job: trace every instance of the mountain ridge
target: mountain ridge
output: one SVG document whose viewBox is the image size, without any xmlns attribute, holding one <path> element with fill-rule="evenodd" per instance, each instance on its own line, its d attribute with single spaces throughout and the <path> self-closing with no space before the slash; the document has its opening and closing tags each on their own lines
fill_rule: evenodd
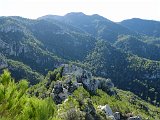
<svg viewBox="0 0 160 120">
<path fill-rule="evenodd" d="M 97 15 L 91 15 L 89 16 L 82 13 L 71 13 L 67 15 L 67 21 L 59 21 L 54 19 L 46 18 L 41 18 L 34 20 L 27 19 L 19 17 L 0 17 L 0 40 L 1 44 L 0 53 L 4 55 L 7 59 L 20 62 L 29 67 L 34 71 L 43 76 L 43 75 L 47 74 L 48 71 L 53 70 L 62 64 L 71 62 L 76 63 L 85 64 L 84 66 L 91 69 L 95 75 L 103 77 L 112 78 L 116 86 L 123 89 L 131 91 L 135 93 L 140 97 L 147 101 L 149 99 L 146 97 L 150 97 L 150 101 L 153 105 L 157 91 L 159 94 L 159 89 L 157 83 L 159 83 L 159 74 L 160 70 L 159 59 L 158 46 L 153 42 L 160 40 L 154 36 L 149 37 L 140 33 L 133 32 L 119 24 L 111 21 L 101 16 Z M 137 84 L 144 87 L 145 90 L 150 92 L 146 94 L 142 88 L 142 93 L 138 91 L 134 88 Z M 132 40 L 123 40 L 124 43 L 120 43 L 121 39 L 125 39 L 129 36 L 137 37 L 138 41 L 136 39 Z M 144 47 L 139 46 L 139 50 L 135 52 L 136 48 L 133 47 L 133 41 L 136 42 L 134 46 L 137 44 L 142 43 Z M 145 50 L 152 51 L 157 54 L 153 54 L 146 51 L 147 56 L 143 54 Z M 152 87 L 155 93 L 149 91 Z M 157 105 L 158 103 L 159 97 L 156 97 Z M 68 19 L 73 22 L 67 23 Z M 61 18 L 65 20 L 65 16 Z M 129 81 L 127 85 L 125 81 Z M 16 62 L 10 62 L 13 64 Z M 16 64 L 19 65 L 24 65 L 20 64 Z M 126 50 L 124 46 L 126 46 Z M 156 56 L 155 58 L 152 56 Z M 155 83 L 152 81 L 156 81 Z"/>
<path fill-rule="evenodd" d="M 150 20 L 141 19 L 137 18 L 132 18 L 134 19 L 123 20 L 125 21 L 120 22 L 120 24 L 132 30 L 140 33 L 145 34 L 149 36 L 160 37 L 159 28 L 160 25 L 160 21 Z M 139 27 L 140 26 L 142 27 Z"/>
</svg>

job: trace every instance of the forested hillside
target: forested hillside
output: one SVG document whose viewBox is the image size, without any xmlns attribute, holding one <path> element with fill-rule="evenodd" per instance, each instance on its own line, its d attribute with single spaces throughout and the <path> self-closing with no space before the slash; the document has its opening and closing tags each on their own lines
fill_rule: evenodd
<svg viewBox="0 0 160 120">
<path fill-rule="evenodd" d="M 22 119 L 25 115 L 27 119 L 65 119 L 70 120 L 72 117 L 81 119 L 98 120 L 108 119 L 102 111 L 99 111 L 98 106 L 103 106 L 107 104 L 111 107 L 113 113 L 118 112 L 122 119 L 127 120 L 129 117 L 140 116 L 144 119 L 155 120 L 159 120 L 160 92 L 160 38 L 158 34 L 160 31 L 158 27 L 159 23 L 158 21 L 153 21 L 137 19 L 126 20 L 119 23 L 116 23 L 101 16 L 96 14 L 92 15 L 86 15 L 83 13 L 69 13 L 63 16 L 47 15 L 33 20 L 16 16 L 4 17 L 0 17 L 0 71 L 1 75 L 0 80 L 0 115 L 2 119 Z M 9 73 L 7 70 L 11 71 L 12 78 Z M 37 111 L 33 111 L 38 107 Z M 112 113 L 112 117 L 116 117 Z M 39 113 L 43 116 L 38 116 Z M 63 101 L 68 100 L 67 103 Z M 1 73 L 5 70 L 4 74 Z M 73 101 L 73 107 L 71 104 Z M 81 95 L 80 93 L 85 93 Z M 29 105 L 29 107 L 24 106 Z"/>
<path fill-rule="evenodd" d="M 14 79 L 11 76 L 9 72 L 5 70 L 3 74 L 1 74 L 0 79 L 0 118 L 3 120 L 26 120 L 30 119 L 43 120 L 71 120 L 84 119 L 91 120 L 89 119 L 104 120 L 108 120 L 118 118 L 125 120 L 129 118 L 136 118 L 147 119 L 151 120 L 160 119 L 159 117 L 160 109 L 144 101 L 132 93 L 113 88 L 113 84 L 110 80 L 102 78 L 93 78 L 88 74 L 91 74 L 81 68 L 71 65 L 70 64 L 69 69 L 67 66 L 62 68 L 56 69 L 55 71 L 49 72 L 43 82 L 41 82 L 35 86 L 28 88 L 29 84 L 26 80 L 20 80 L 19 82 L 15 83 Z M 104 85 L 94 90 L 94 95 L 90 90 L 90 88 L 96 88 L 96 84 L 99 84 L 100 81 Z M 107 111 L 112 113 L 106 114 L 100 106 L 107 105 Z M 90 76 L 82 76 L 80 77 L 86 81 L 77 81 L 79 75 L 88 75 Z M 93 87 L 89 83 L 87 87 L 87 82 L 95 82 L 96 79 L 96 83 Z M 80 82 L 83 86 L 79 86 Z M 66 78 L 70 76 L 70 79 Z M 64 92 L 66 90 L 69 92 Z M 118 117 L 114 115 L 118 115 Z M 71 76 L 76 75 L 78 76 Z M 76 80 L 78 83 L 77 85 Z M 76 67 L 76 73 L 75 69 Z"/>
<path fill-rule="evenodd" d="M 132 18 L 134 19 L 123 20 L 125 21 L 120 22 L 120 24 L 128 28 L 129 29 L 139 33 L 148 35 L 149 36 L 160 37 L 160 22 L 158 21 L 151 20 L 147 20 L 136 18 Z"/>
</svg>

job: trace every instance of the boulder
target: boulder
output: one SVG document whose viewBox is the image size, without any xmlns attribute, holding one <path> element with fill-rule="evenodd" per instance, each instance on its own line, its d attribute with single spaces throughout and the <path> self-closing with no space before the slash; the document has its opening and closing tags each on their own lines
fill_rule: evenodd
<svg viewBox="0 0 160 120">
<path fill-rule="evenodd" d="M 106 115 L 109 116 L 113 116 L 113 113 L 109 105 L 101 106 L 102 105 L 98 106 L 98 108 L 105 112 Z"/>
<path fill-rule="evenodd" d="M 141 117 L 137 116 L 133 116 L 135 117 L 129 117 L 128 120 L 142 120 Z"/>
<path fill-rule="evenodd" d="M 115 112 L 113 115 L 116 120 L 120 120 L 120 113 L 119 112 Z"/>
<path fill-rule="evenodd" d="M 53 90 L 52 91 L 53 93 L 58 94 L 62 92 L 63 92 L 63 90 L 62 83 L 58 82 L 59 83 L 56 83 Z"/>
<path fill-rule="evenodd" d="M 112 120 L 116 120 L 114 116 L 112 115 L 108 117 Z"/>
</svg>

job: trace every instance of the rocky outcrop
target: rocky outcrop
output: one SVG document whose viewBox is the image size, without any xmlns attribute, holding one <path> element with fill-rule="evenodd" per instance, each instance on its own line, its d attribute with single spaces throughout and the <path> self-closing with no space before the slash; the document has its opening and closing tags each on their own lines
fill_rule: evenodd
<svg viewBox="0 0 160 120">
<path fill-rule="evenodd" d="M 102 110 L 105 114 L 106 116 L 113 120 L 142 120 L 140 116 L 133 116 L 132 114 L 132 117 L 122 118 L 120 112 L 117 112 L 113 113 L 112 110 L 109 105 L 100 106 L 102 105 L 98 106 L 98 109 Z"/>
<path fill-rule="evenodd" d="M 0 49 L 1 49 L 3 54 L 7 56 L 19 56 L 20 54 L 24 54 L 28 52 L 30 52 L 30 47 L 24 44 L 15 42 L 15 41 L 9 43 L 9 44 L 5 42 L 0 39 Z"/>
<path fill-rule="evenodd" d="M 98 78 L 93 76 L 92 73 L 80 67 L 78 67 L 74 65 L 63 64 L 65 65 L 63 65 L 64 67 L 62 75 L 76 76 L 75 77 L 75 79 L 77 83 L 82 83 L 84 88 L 85 88 L 89 91 L 93 93 L 95 93 L 97 89 L 101 89 L 107 92 L 107 91 L 112 90 L 110 89 L 114 87 L 114 85 L 111 81 L 110 79 L 100 78 L 100 77 Z"/>
<path fill-rule="evenodd" d="M 0 60 L 0 69 L 7 68 L 8 66 L 7 62 L 3 61 Z"/>
<path fill-rule="evenodd" d="M 60 103 L 67 98 L 68 94 L 66 90 L 64 90 L 62 83 L 58 82 L 54 87 L 51 94 L 54 101 L 58 104 Z"/>
<path fill-rule="evenodd" d="M 3 55 L 0 54 L 0 70 L 4 68 L 8 67 L 8 65 Z"/>
<path fill-rule="evenodd" d="M 101 106 L 102 105 L 98 106 L 98 108 L 105 112 L 106 115 L 109 116 L 113 115 L 113 113 L 109 105 Z"/>
<path fill-rule="evenodd" d="M 141 117 L 137 116 L 133 116 L 135 117 L 129 117 L 128 120 L 142 120 Z"/>
<path fill-rule="evenodd" d="M 97 78 L 93 76 L 92 77 L 92 73 L 80 67 L 74 65 L 65 64 L 61 65 L 63 68 L 62 76 L 66 79 L 63 81 L 57 81 L 52 91 L 51 95 L 56 103 L 58 104 L 65 100 L 68 96 L 69 95 L 71 95 L 78 87 L 82 86 L 88 91 L 93 94 L 97 92 L 96 91 L 97 89 L 101 89 L 108 93 L 110 93 L 114 94 L 114 90 L 113 92 L 112 89 L 114 86 L 110 79 L 101 78 Z"/>
<path fill-rule="evenodd" d="M 59 104 L 63 102 L 61 101 L 65 101 L 63 100 L 67 99 L 68 96 L 71 95 L 72 91 L 73 93 L 76 88 L 77 90 L 77 87 L 80 87 L 78 85 L 74 84 L 73 83 L 71 80 L 69 80 L 65 82 L 59 81 L 55 84 L 53 89 L 51 95 L 56 104 Z"/>
<path fill-rule="evenodd" d="M 101 106 L 102 105 L 98 106 L 98 109 L 102 110 L 105 114 L 106 116 L 113 120 L 120 120 L 120 113 L 118 112 L 113 113 L 109 105 Z"/>
<path fill-rule="evenodd" d="M 3 26 L 0 30 L 0 32 L 5 32 L 6 33 L 11 32 L 22 31 L 22 28 L 20 26 L 11 24 L 9 25 L 8 25 L 4 27 Z"/>
<path fill-rule="evenodd" d="M 120 113 L 119 112 L 115 112 L 113 115 L 116 120 L 120 120 Z"/>
</svg>

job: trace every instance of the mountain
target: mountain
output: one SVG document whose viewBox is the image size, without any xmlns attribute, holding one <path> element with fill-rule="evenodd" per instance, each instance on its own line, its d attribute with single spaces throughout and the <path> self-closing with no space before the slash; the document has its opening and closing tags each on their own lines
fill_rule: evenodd
<svg viewBox="0 0 160 120">
<path fill-rule="evenodd" d="M 159 61 L 160 59 L 160 47 L 155 45 L 155 44 L 152 43 L 152 44 L 147 41 L 143 41 L 140 39 L 136 37 L 132 36 L 122 36 L 117 39 L 119 40 L 115 42 L 114 46 L 117 48 L 119 48 L 125 51 L 126 52 L 128 52 L 136 55 L 140 57 L 147 58 L 147 59 Z"/>
<path fill-rule="evenodd" d="M 146 59 L 130 54 L 124 52 L 112 46 L 105 41 L 98 41 L 96 44 L 95 49 L 86 57 L 85 64 L 93 71 L 94 75 L 99 76 L 101 76 L 107 78 L 111 78 L 113 82 L 118 88 L 131 91 L 146 100 L 150 97 L 152 102 L 156 99 L 155 98 L 156 93 L 159 93 L 160 89 L 159 90 L 160 86 L 158 85 L 160 82 L 160 62 L 158 61 L 153 61 Z M 154 92 L 150 93 L 148 92 L 145 91 L 149 91 L 150 88 L 154 88 Z M 159 101 L 160 99 L 159 97 L 156 97 L 157 101 Z"/>
<path fill-rule="evenodd" d="M 34 36 L 43 43 L 43 44 L 47 49 L 49 51 L 56 54 L 58 56 L 65 59 L 82 60 L 83 60 L 86 55 L 93 47 L 96 40 L 95 38 L 87 34 L 82 33 L 75 30 L 75 28 L 73 29 L 68 27 L 68 29 L 67 30 L 65 25 L 64 27 L 63 24 L 60 25 L 56 23 L 42 20 L 38 20 L 30 27 L 32 27 L 31 30 Z"/>
<path fill-rule="evenodd" d="M 91 95 L 96 93 L 96 89 L 99 89 L 103 91 L 105 95 L 111 95 L 111 100 L 114 95 L 123 93 L 120 89 L 130 91 L 137 95 L 136 99 L 142 99 L 146 102 L 149 102 L 153 105 L 159 106 L 160 96 L 160 64 L 159 57 L 160 59 L 159 48 L 160 46 L 158 37 L 153 35 L 145 34 L 131 29 L 125 26 L 120 23 L 116 23 L 96 14 L 92 15 L 86 15 L 82 13 L 70 13 L 63 16 L 57 16 L 53 15 L 43 16 L 34 20 L 24 18 L 16 16 L 4 17 L 0 17 L 0 70 L 1 74 L 4 69 L 9 69 L 15 80 L 18 85 L 23 78 L 28 80 L 33 87 L 30 87 L 31 91 L 27 91 L 28 96 L 34 96 L 36 100 L 40 98 L 44 99 L 52 95 L 56 95 L 52 98 L 56 104 L 63 103 L 59 95 L 62 95 L 63 100 L 63 88 L 69 90 L 68 94 L 72 95 L 73 91 L 75 90 L 75 86 L 74 82 L 79 79 L 81 80 L 80 84 L 76 84 L 81 86 L 83 90 L 85 89 Z M 80 67 L 75 67 L 71 71 L 72 77 L 70 73 L 62 74 L 63 68 L 61 66 L 67 63 L 71 63 Z M 114 83 L 116 91 L 108 91 L 108 88 L 103 88 L 109 85 L 113 86 Z M 57 92 L 52 89 L 60 86 L 61 93 L 53 94 Z M 119 111 L 124 114 L 126 115 L 122 108 Z M 83 74 L 79 75 L 78 73 L 83 71 Z M 93 96 L 97 99 L 101 99 L 97 96 Z M 90 96 L 89 98 L 94 101 L 94 99 Z M 145 116 L 147 116 L 146 113 L 141 113 Z M 151 119 L 158 118 L 156 117 L 151 117 Z M 70 70 L 70 67 L 64 70 Z M 128 104 L 130 105 L 128 98 L 127 100 Z M 150 109 L 148 114 L 152 113 Z M 94 107 L 98 104 L 94 103 Z M 83 113 L 85 111 L 79 110 Z M 61 67 L 57 70 L 57 67 Z M 71 88 L 67 85 L 71 85 Z M 116 102 L 118 97 L 116 96 Z M 92 72 L 87 72 L 88 70 Z M 125 109 L 127 109 L 124 104 Z M 74 74 L 72 74 L 74 70 Z M 46 76 L 46 78 L 42 77 Z M 111 83 L 109 79 L 111 79 Z"/>
<path fill-rule="evenodd" d="M 77 33 L 78 30 L 72 27 L 70 28 L 62 24 L 48 22 L 43 20 L 31 20 L 19 17 L 13 17 L 1 17 L 0 20 L 0 53 L 8 59 L 21 62 L 35 71 L 40 73 L 41 74 L 46 74 L 47 71 L 55 69 L 56 67 L 65 62 L 69 59 L 72 60 L 83 60 L 87 54 L 94 46 L 94 41 L 96 41 L 96 39 L 90 35 L 78 32 Z M 14 78 L 18 79 L 20 78 L 16 77 Z"/>
<path fill-rule="evenodd" d="M 10 72 L 11 71 L 13 77 L 17 79 L 14 80 L 17 82 L 22 79 L 27 79 L 30 83 L 30 84 L 34 85 L 32 84 L 36 84 L 38 83 L 44 79 L 44 76 L 42 75 L 37 72 L 34 71 L 30 68 L 31 67 L 26 65 L 21 62 L 16 61 L 9 59 L 6 58 L 6 57 L 1 54 L 0 55 L 0 73 L 4 72 L 2 70 L 7 68 Z"/>
<path fill-rule="evenodd" d="M 125 34 L 134 35 L 135 33 L 127 28 L 120 25 L 105 18 L 101 16 L 96 14 L 92 15 L 86 15 L 83 13 L 76 13 L 72 12 L 74 13 L 69 13 L 64 16 L 59 16 L 49 15 L 41 17 L 38 19 L 50 20 L 48 21 L 57 20 L 59 21 L 76 27 L 90 34 L 95 37 L 100 39 L 104 39 L 110 42 L 110 43 L 114 43 L 116 41 L 119 34 Z"/>
<path fill-rule="evenodd" d="M 132 18 L 134 19 L 123 20 L 125 21 L 120 22 L 120 25 L 124 25 L 122 26 L 126 27 L 131 30 L 136 32 L 144 34 L 148 36 L 160 37 L 160 23 L 159 21 L 149 20 L 145 20 L 137 18 Z"/>
<path fill-rule="evenodd" d="M 2 17 L 1 16 L 0 21 L 4 23 L 0 25 L 0 40 L 1 44 L 0 45 L 1 53 L 9 59 L 10 59 L 22 62 L 27 65 L 31 67 L 33 69 L 38 71 L 39 72 L 45 72 L 45 69 L 49 69 L 54 68 L 55 64 L 58 64 L 61 60 L 56 56 L 54 54 L 47 51 L 43 48 L 43 44 L 32 35 L 33 34 L 30 30 L 26 24 L 31 24 L 32 20 L 29 20 L 18 17 Z"/>
</svg>

